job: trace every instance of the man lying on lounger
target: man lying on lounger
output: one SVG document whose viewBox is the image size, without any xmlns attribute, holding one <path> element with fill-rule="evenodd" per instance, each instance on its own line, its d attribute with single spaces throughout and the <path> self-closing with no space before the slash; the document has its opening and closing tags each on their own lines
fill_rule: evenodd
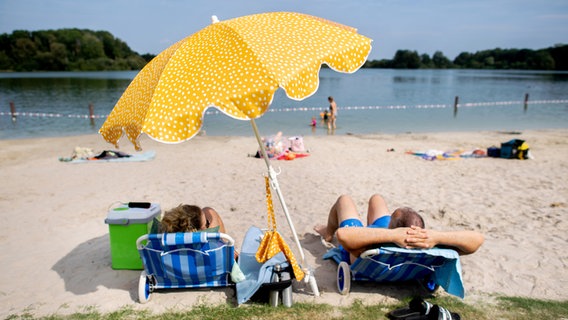
<svg viewBox="0 0 568 320">
<path fill-rule="evenodd" d="M 393 243 L 404 248 L 428 249 L 437 246 L 449 247 L 455 250 L 461 255 L 474 253 L 480 247 L 484 240 L 483 235 L 478 232 L 465 230 L 461 231 L 438 231 L 425 228 L 423 218 L 413 209 L 405 207 L 396 209 L 391 215 L 388 210 L 385 200 L 380 195 L 376 194 L 370 198 L 368 206 L 367 227 L 365 228 L 360 218 L 354 202 L 347 194 L 339 197 L 330 210 L 327 225 L 318 225 L 313 229 L 322 236 L 325 241 L 331 242 L 335 233 L 342 248 L 342 260 L 350 263 L 354 262 L 361 253 L 375 245 L 385 243 Z"/>
</svg>

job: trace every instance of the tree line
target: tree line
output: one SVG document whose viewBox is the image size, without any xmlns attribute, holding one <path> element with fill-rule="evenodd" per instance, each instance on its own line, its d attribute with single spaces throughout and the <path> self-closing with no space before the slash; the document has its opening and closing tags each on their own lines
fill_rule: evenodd
<svg viewBox="0 0 568 320">
<path fill-rule="evenodd" d="M 17 30 L 9 34 L 0 34 L 0 71 L 93 71 L 116 70 L 139 70 L 156 55 L 148 53 L 141 55 L 131 50 L 127 44 L 106 31 L 96 31 L 72 28 L 67 29 L 32 31 Z M 365 63 L 364 68 L 425 69 L 447 69 L 452 68 L 475 69 L 514 69 L 537 70 L 568 70 L 568 45 L 559 45 L 539 50 L 523 49 L 496 49 L 480 51 L 474 53 L 462 52 L 453 61 L 447 58 L 441 51 L 437 51 L 431 56 L 427 54 L 420 54 L 416 51 L 408 50 L 398 50 L 392 59 L 372 60 Z"/>
<path fill-rule="evenodd" d="M 113 70 L 140 70 L 154 55 L 140 55 L 132 50 L 127 44 L 106 31 L 96 31 L 76 29 L 59 29 L 53 30 L 32 31 L 17 30 L 9 34 L 0 34 L 0 70 L 5 71 L 90 71 Z"/>
<path fill-rule="evenodd" d="M 535 70 L 568 70 L 568 45 L 556 45 L 549 48 L 536 50 L 526 49 L 497 49 L 479 51 L 474 53 L 462 52 L 452 61 L 445 56 L 441 51 L 437 51 L 431 56 L 425 54 L 419 55 L 417 51 L 405 50 L 398 50 L 392 59 L 366 61 L 365 67 L 370 68 L 418 69 L 448 69 L 452 68 L 463 69 L 500 69 Z"/>
</svg>

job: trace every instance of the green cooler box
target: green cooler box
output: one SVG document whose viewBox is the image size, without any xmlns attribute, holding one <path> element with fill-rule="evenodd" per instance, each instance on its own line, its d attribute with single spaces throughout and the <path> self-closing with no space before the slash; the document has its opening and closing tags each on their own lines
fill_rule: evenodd
<svg viewBox="0 0 568 320">
<path fill-rule="evenodd" d="M 124 269 L 139 270 L 143 269 L 143 264 L 136 247 L 136 240 L 141 236 L 149 233 L 152 229 L 152 224 L 160 218 L 161 209 L 159 203 L 134 203 L 130 202 L 130 207 L 128 203 L 110 209 L 104 223 L 109 224 L 109 231 L 111 252 L 112 266 L 113 269 Z"/>
</svg>

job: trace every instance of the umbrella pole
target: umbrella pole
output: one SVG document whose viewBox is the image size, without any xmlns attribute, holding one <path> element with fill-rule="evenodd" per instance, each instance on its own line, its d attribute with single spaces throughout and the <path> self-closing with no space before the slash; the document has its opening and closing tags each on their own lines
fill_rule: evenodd
<svg viewBox="0 0 568 320">
<path fill-rule="evenodd" d="M 250 119 L 251 124 L 258 143 L 259 145 L 259 149 L 268 169 L 268 173 L 272 188 L 275 190 L 281 205 L 283 209 L 290 228 L 292 232 L 294 240 L 299 251 L 302 264 L 306 266 L 305 270 L 306 279 L 309 283 L 311 287 L 312 291 L 315 296 L 319 296 L 319 292 L 315 278 L 305 261 L 305 256 L 301 245 L 298 238 L 294 225 L 292 221 L 278 183 L 277 176 L 275 171 L 271 165 L 268 157 L 257 126 L 254 119 Z"/>
</svg>

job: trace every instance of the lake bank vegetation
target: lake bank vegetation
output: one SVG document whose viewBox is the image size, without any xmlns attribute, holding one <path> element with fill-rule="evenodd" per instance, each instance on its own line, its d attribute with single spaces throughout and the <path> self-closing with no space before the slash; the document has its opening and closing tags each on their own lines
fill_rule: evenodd
<svg viewBox="0 0 568 320">
<path fill-rule="evenodd" d="M 446 57 L 441 51 L 436 51 L 431 57 L 427 54 L 420 54 L 416 51 L 406 50 L 398 50 L 392 60 L 387 59 L 367 61 L 364 67 L 371 68 L 414 69 L 501 69 L 530 70 L 550 70 L 563 71 L 568 70 L 568 45 L 563 45 L 559 44 L 552 47 L 538 50 L 524 49 L 504 49 L 498 48 L 490 50 L 484 50 L 473 53 L 463 52 L 458 55 L 453 61 Z"/>
<path fill-rule="evenodd" d="M 20 72 L 29 71 L 101 71 L 124 70 L 139 70 L 156 55 L 148 53 L 142 55 L 134 51 L 124 42 L 107 31 L 95 31 L 84 29 L 71 28 L 67 29 L 33 31 L 17 30 L 9 34 L 0 34 L 0 71 Z M 537 50 L 527 49 L 503 49 L 499 48 L 472 53 L 462 52 L 454 60 L 450 60 L 439 50 L 432 55 L 422 54 L 412 50 L 398 50 L 393 59 L 371 60 L 365 63 L 364 68 L 415 69 L 505 69 L 528 70 L 568 70 L 568 45 L 558 44 L 552 47 Z"/>
<path fill-rule="evenodd" d="M 55 30 L 31 31 L 17 30 L 9 34 L 0 34 L 0 70 L 7 71 L 93 71 L 116 70 L 140 70 L 154 55 L 141 55 L 133 51 L 127 44 L 106 31 L 96 31 L 76 29 L 59 29 Z"/>
</svg>

